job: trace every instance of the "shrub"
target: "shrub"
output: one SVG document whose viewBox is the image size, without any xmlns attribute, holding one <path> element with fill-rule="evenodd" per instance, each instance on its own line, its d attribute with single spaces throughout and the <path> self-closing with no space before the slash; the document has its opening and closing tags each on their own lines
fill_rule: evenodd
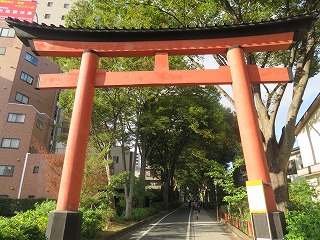
<svg viewBox="0 0 320 240">
<path fill-rule="evenodd" d="M 35 204 L 35 209 L 24 212 L 17 212 L 17 214 L 11 218 L 0 217 L 0 239 L 13 240 L 19 239 L 20 240 L 31 240 L 44 239 L 45 233 L 49 212 L 50 211 L 55 209 L 56 205 L 55 201 L 47 201 L 40 204 Z M 111 210 L 106 212 L 102 210 L 81 209 L 83 213 L 83 217 L 81 233 L 81 239 L 86 240 L 90 240 L 99 239 L 99 233 L 101 232 L 103 224 L 103 216 L 108 216 L 114 214 Z"/>
<path fill-rule="evenodd" d="M 286 213 L 286 218 L 288 235 L 287 233 L 284 239 L 291 240 L 318 239 L 319 239 L 320 235 L 320 230 L 318 226 L 320 221 L 320 203 L 312 200 L 317 198 L 317 194 L 314 187 L 309 184 L 306 180 L 299 180 L 301 181 L 291 182 L 289 189 L 289 199 L 288 210 Z"/>
<path fill-rule="evenodd" d="M 11 206 L 12 204 L 12 199 L 6 198 L 0 198 L 0 216 L 12 216 L 14 213 L 14 209 L 13 211 Z"/>
<path fill-rule="evenodd" d="M 10 240 L 19 239 L 23 240 L 28 239 L 23 232 L 19 230 L 17 224 L 15 226 L 14 222 L 9 219 L 3 218 L 1 218 L 0 221 L 0 239 L 6 239 Z"/>
<path fill-rule="evenodd" d="M 31 209 L 34 209 L 36 203 L 40 203 L 45 201 L 48 200 L 44 198 L 34 199 L 16 199 L 4 198 L 0 198 L 0 216 L 3 216 L 10 217 L 15 215 L 15 212 L 24 212 Z"/>
<path fill-rule="evenodd" d="M 86 240 L 90 240 L 99 239 L 99 233 L 102 231 L 103 223 L 102 219 L 103 211 L 101 210 L 83 209 L 82 208 L 83 212 L 81 235 L 81 239 Z"/>
<path fill-rule="evenodd" d="M 156 213 L 158 213 L 165 209 L 164 203 L 162 202 L 154 202 L 151 204 L 151 208 L 152 207 L 156 209 Z"/>
<path fill-rule="evenodd" d="M 157 212 L 157 210 L 155 208 L 151 207 L 147 208 L 136 208 L 132 209 L 132 213 L 131 220 L 136 221 L 140 221 L 145 219 L 156 214 Z"/>
<path fill-rule="evenodd" d="M 310 203 L 308 207 L 306 207 L 303 211 L 299 210 L 288 211 L 286 214 L 287 228 L 288 234 L 286 234 L 285 239 L 290 240 L 295 240 L 316 239 L 320 239 L 320 230 L 319 226 L 320 218 L 320 203 Z"/>
<path fill-rule="evenodd" d="M 0 218 L 0 239 L 17 239 L 21 240 L 28 239 L 44 239 L 44 235 L 47 222 L 48 214 L 49 211 L 55 208 L 55 201 L 47 201 L 40 204 L 35 204 L 34 210 L 29 210 L 25 212 L 18 212 L 14 217 L 10 218 L 3 218 L 5 217 Z"/>
</svg>

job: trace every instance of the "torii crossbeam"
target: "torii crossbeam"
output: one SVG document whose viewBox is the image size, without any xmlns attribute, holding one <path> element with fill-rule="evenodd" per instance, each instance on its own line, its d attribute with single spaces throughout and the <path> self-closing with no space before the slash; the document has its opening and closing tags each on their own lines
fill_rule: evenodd
<svg viewBox="0 0 320 240">
<path fill-rule="evenodd" d="M 6 19 L 7 23 L 15 29 L 17 35 L 26 46 L 30 46 L 34 54 L 42 56 L 73 57 L 82 57 L 80 71 L 72 70 L 65 74 L 41 74 L 37 89 L 77 88 L 76 93 L 65 157 L 56 211 L 51 212 L 46 235 L 49 239 L 64 227 L 59 239 L 78 239 L 80 233 L 81 217 L 77 212 L 79 203 L 83 170 L 95 88 L 100 87 L 147 86 L 232 84 L 235 105 L 247 172 L 248 180 L 260 180 L 264 183 L 263 190 L 265 194 L 265 201 L 268 224 L 268 234 L 273 237 L 275 233 L 270 229 L 269 214 L 277 211 L 268 168 L 264 151 L 250 84 L 285 82 L 291 81 L 290 70 L 283 68 L 261 69 L 254 65 L 246 65 L 245 58 L 245 52 L 277 51 L 290 48 L 309 27 L 317 14 L 310 14 L 297 17 L 258 23 L 216 27 L 202 27 L 175 29 L 132 29 L 128 30 L 110 29 L 72 29 L 60 27 L 32 24 L 12 19 Z M 200 54 L 227 54 L 228 66 L 213 70 L 169 70 L 168 55 L 198 55 Z M 154 71 L 109 72 L 98 69 L 99 57 L 131 57 L 134 56 L 155 56 Z M 75 222 L 74 227 L 70 227 L 70 222 Z"/>
</svg>

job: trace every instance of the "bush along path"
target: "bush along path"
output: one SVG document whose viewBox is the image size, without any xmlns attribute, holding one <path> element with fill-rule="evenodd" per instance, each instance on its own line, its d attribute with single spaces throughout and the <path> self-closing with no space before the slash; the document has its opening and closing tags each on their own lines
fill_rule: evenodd
<svg viewBox="0 0 320 240">
<path fill-rule="evenodd" d="M 137 208 L 133 209 L 132 216 L 130 219 L 125 220 L 124 216 L 116 217 L 114 222 L 110 222 L 108 211 L 99 209 L 91 209 L 79 208 L 83 213 L 83 217 L 81 233 L 81 240 L 91 240 L 108 238 L 106 239 L 116 239 L 116 237 L 134 229 L 157 217 L 162 216 L 159 212 L 163 209 L 150 207 L 148 208 Z M 6 217 L 0 216 L 0 240 L 4 239 L 7 240 L 43 240 L 45 237 L 45 233 L 49 212 L 56 208 L 56 202 L 52 200 L 48 200 L 41 203 L 36 203 L 34 209 L 23 212 L 17 212 L 13 217 Z M 108 228 L 105 227 L 107 222 L 109 222 Z"/>
</svg>

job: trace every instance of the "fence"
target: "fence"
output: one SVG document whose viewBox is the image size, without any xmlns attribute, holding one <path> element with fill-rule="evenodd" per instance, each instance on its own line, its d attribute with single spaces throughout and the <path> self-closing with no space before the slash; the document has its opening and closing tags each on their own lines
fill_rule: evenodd
<svg viewBox="0 0 320 240">
<path fill-rule="evenodd" d="M 252 232 L 252 225 L 250 221 L 238 219 L 240 218 L 237 216 L 234 217 L 226 213 L 222 212 L 220 212 L 220 218 L 223 219 L 227 222 L 232 225 L 236 228 L 238 229 L 250 237 L 252 237 L 253 233 Z"/>
</svg>

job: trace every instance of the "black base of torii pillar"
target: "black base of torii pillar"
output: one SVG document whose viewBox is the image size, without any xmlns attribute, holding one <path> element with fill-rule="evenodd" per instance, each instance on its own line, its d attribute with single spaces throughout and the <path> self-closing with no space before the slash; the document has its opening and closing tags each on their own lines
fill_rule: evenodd
<svg viewBox="0 0 320 240">
<path fill-rule="evenodd" d="M 81 238 L 82 213 L 78 211 L 60 211 L 56 210 L 54 211 L 50 211 L 47 226 L 45 235 L 47 240 L 77 240 Z"/>
</svg>

